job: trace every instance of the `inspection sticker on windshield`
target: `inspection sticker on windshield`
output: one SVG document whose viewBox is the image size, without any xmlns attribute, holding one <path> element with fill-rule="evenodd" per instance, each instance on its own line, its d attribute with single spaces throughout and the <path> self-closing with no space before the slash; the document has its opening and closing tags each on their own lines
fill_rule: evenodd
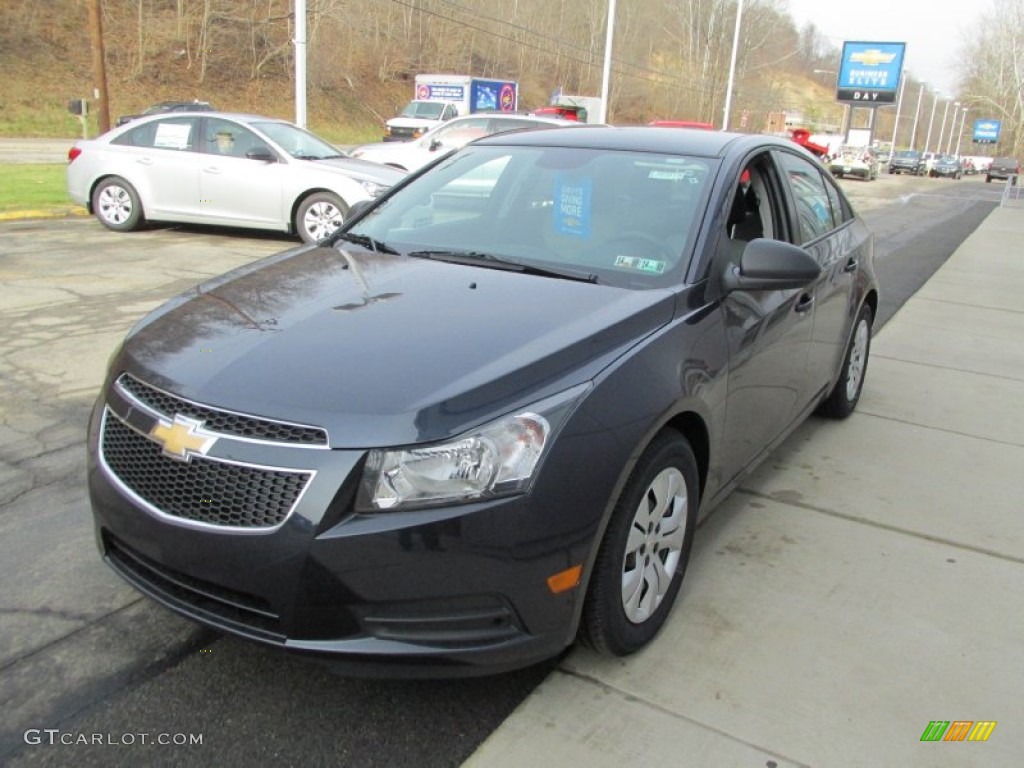
<svg viewBox="0 0 1024 768">
<path fill-rule="evenodd" d="M 664 261 L 624 255 L 617 255 L 613 264 L 617 267 L 621 267 L 638 271 L 660 274 L 664 272 L 666 265 Z"/>
<path fill-rule="evenodd" d="M 592 180 L 588 178 L 571 180 L 562 178 L 556 181 L 554 192 L 555 214 L 554 228 L 559 233 L 574 236 L 588 238 L 591 232 L 591 214 Z"/>
</svg>

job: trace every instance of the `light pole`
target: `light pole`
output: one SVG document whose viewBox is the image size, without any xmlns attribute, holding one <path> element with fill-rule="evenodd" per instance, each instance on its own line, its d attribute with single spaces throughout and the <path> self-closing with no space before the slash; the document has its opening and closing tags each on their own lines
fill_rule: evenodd
<svg viewBox="0 0 1024 768">
<path fill-rule="evenodd" d="M 731 107 L 732 95 L 734 84 L 736 62 L 741 23 L 743 0 L 738 0 L 733 43 L 725 102 L 722 128 L 723 132 L 728 130 L 729 118 Z"/>
<path fill-rule="evenodd" d="M 916 142 L 916 130 L 919 118 L 920 108 L 924 90 L 927 84 L 922 82 L 920 86 L 919 95 L 915 111 L 915 115 L 912 127 L 909 150 L 913 150 Z"/>
<path fill-rule="evenodd" d="M 950 154 L 952 149 L 953 132 L 954 132 L 957 116 L 957 112 L 960 106 L 960 102 L 954 102 L 954 109 L 948 141 L 946 154 Z"/>
<path fill-rule="evenodd" d="M 605 47 L 602 80 L 601 102 L 598 120 L 599 123 L 605 123 L 608 109 L 610 72 L 615 12 L 616 0 L 609 0 L 608 11 L 608 16 L 606 26 L 606 42 Z"/>
<path fill-rule="evenodd" d="M 933 93 L 933 107 L 931 113 L 924 151 L 927 153 L 929 149 L 932 130 L 937 104 L 940 93 L 938 90 Z"/>
<path fill-rule="evenodd" d="M 891 155 L 894 155 L 897 149 L 896 144 L 900 115 L 902 104 L 902 100 L 905 88 L 906 81 L 901 72 L 900 85 L 896 108 L 897 110 L 894 122 L 893 132 L 890 150 Z"/>
<path fill-rule="evenodd" d="M 940 129 L 940 133 L 937 142 L 937 151 L 941 151 L 942 142 L 942 138 L 944 134 L 946 122 L 948 117 L 949 109 L 951 101 L 947 100 Z M 956 105 L 960 105 L 958 101 Z M 949 154 L 948 150 L 945 154 Z"/>
<path fill-rule="evenodd" d="M 965 106 L 962 111 L 961 118 L 961 124 L 960 129 L 957 135 L 957 139 L 955 155 L 959 156 L 960 152 L 960 148 L 963 130 L 968 110 Z"/>
</svg>

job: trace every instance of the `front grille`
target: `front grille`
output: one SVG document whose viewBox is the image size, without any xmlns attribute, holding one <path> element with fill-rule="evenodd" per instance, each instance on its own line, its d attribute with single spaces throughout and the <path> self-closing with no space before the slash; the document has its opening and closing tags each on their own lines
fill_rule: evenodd
<svg viewBox="0 0 1024 768">
<path fill-rule="evenodd" d="M 102 428 L 102 451 L 104 462 L 125 487 L 161 513 L 184 520 L 217 526 L 245 529 L 262 529 L 277 526 L 287 518 L 311 477 L 311 473 L 234 464 L 196 456 L 185 462 L 165 456 L 160 445 L 123 423 L 107 411 Z"/>
<path fill-rule="evenodd" d="M 116 382 L 121 389 L 152 410 L 170 419 L 177 413 L 202 422 L 207 431 L 251 439 L 293 444 L 327 446 L 328 442 L 327 432 L 319 427 L 286 423 L 222 410 L 194 403 L 150 386 L 125 373 Z"/>
</svg>

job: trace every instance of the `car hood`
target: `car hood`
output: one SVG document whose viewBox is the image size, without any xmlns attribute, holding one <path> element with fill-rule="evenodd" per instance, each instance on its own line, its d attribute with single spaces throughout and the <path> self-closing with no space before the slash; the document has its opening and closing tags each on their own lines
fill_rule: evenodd
<svg viewBox="0 0 1024 768">
<path fill-rule="evenodd" d="M 407 444 L 443 439 L 591 378 L 632 345 L 672 319 L 675 295 L 667 290 L 637 291 L 557 278 L 393 256 L 366 254 L 353 248 L 358 275 L 336 249 L 308 245 L 206 283 L 153 312 L 130 333 L 111 369 L 114 376 L 126 369 L 148 383 L 194 401 L 234 411 L 328 428 L 333 447 L 358 448 Z"/>
<path fill-rule="evenodd" d="M 321 167 L 341 172 L 348 176 L 361 180 L 368 180 L 388 186 L 392 186 L 402 180 L 408 174 L 395 168 L 370 161 L 347 157 L 332 157 L 327 159 L 306 161 L 302 160 L 297 162 L 309 162 Z"/>
</svg>

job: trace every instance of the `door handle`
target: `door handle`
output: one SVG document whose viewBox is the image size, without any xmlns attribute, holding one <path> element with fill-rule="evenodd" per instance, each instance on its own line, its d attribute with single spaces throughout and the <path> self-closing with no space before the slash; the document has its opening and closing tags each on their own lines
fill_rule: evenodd
<svg viewBox="0 0 1024 768">
<path fill-rule="evenodd" d="M 795 311 L 799 313 L 804 313 L 811 309 L 814 303 L 814 296 L 811 294 L 803 294 L 800 298 L 795 306 Z"/>
<path fill-rule="evenodd" d="M 851 273 L 856 271 L 858 266 L 858 262 L 856 258 L 851 257 L 843 268 L 843 272 L 847 273 Z"/>
<path fill-rule="evenodd" d="M 217 174 L 221 173 L 221 169 L 216 166 L 208 166 L 203 169 L 205 173 Z"/>
<path fill-rule="evenodd" d="M 151 165 L 154 161 L 148 157 L 137 158 L 136 163 L 144 165 Z"/>
</svg>

